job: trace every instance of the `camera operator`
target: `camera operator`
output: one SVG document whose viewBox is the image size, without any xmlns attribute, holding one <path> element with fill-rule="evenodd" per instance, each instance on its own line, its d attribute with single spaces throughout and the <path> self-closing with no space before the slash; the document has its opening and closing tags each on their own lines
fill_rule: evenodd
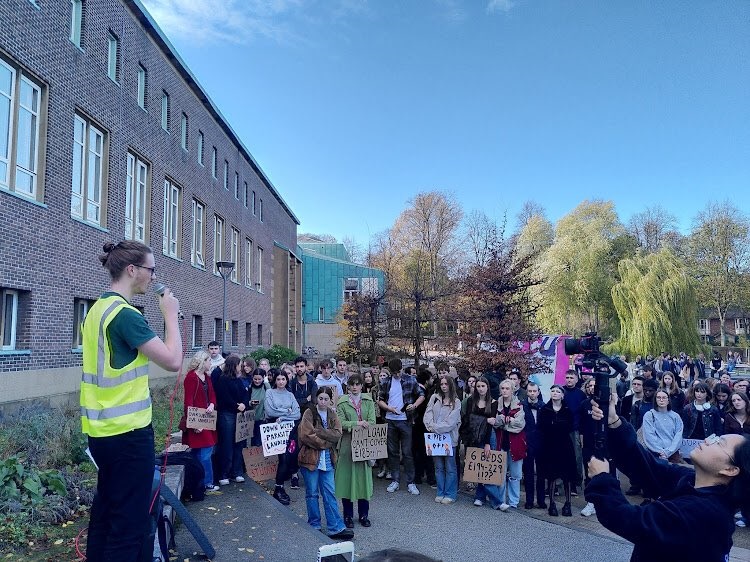
<svg viewBox="0 0 750 562">
<path fill-rule="evenodd" d="M 634 544 L 631 561 L 677 561 L 716 562 L 728 560 L 734 528 L 733 516 L 738 507 L 747 507 L 750 502 L 750 442 L 740 435 L 710 436 L 692 452 L 694 470 L 658 460 L 637 442 L 635 430 L 616 413 L 614 396 L 610 403 L 607 421 L 607 437 L 611 451 L 619 469 L 629 477 L 637 477 L 647 488 L 661 490 L 662 496 L 645 506 L 631 505 L 620 490 L 619 483 L 609 472 L 609 463 L 593 457 L 588 464 L 591 481 L 585 490 L 586 500 L 594 504 L 599 521 L 608 529 Z M 603 420 L 604 414 L 595 401 L 592 405 L 592 419 Z M 699 536 L 706 540 L 690 540 Z"/>
</svg>

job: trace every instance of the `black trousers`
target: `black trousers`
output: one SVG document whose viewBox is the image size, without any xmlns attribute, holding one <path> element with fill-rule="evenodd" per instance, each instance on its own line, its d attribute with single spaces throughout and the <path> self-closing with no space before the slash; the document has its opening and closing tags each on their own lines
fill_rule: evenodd
<svg viewBox="0 0 750 562">
<path fill-rule="evenodd" d="M 88 442 L 91 453 L 98 467 L 97 489 L 90 513 L 86 556 L 87 562 L 133 562 L 140 559 L 142 549 L 151 556 L 154 544 L 146 544 L 150 527 L 149 508 L 152 500 L 151 493 L 155 467 L 154 438 L 153 428 L 148 427 L 109 437 L 89 437 Z"/>
<path fill-rule="evenodd" d="M 357 499 L 357 505 L 358 517 L 360 518 L 369 517 L 369 500 L 361 499 Z M 343 511 L 343 516 L 346 517 L 353 518 L 353 501 L 349 499 L 344 498 L 342 499 Z"/>
<path fill-rule="evenodd" d="M 538 455 L 527 453 L 526 459 L 524 458 L 522 467 L 525 493 L 525 501 L 528 505 L 533 503 L 536 496 L 536 504 L 544 504 L 546 491 L 545 484 L 545 480 L 538 465 Z"/>
</svg>

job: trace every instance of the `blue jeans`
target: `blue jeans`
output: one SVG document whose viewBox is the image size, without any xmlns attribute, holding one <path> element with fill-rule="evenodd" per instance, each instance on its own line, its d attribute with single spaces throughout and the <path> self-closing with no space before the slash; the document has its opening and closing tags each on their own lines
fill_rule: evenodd
<svg viewBox="0 0 750 562">
<path fill-rule="evenodd" d="M 457 448 L 453 447 L 453 457 L 443 456 L 439 456 L 431 457 L 434 463 L 437 488 L 437 497 L 447 497 L 456 501 L 457 497 L 458 480 L 456 464 Z"/>
<path fill-rule="evenodd" d="M 242 450 L 245 446 L 246 441 L 235 443 L 235 436 L 236 416 L 236 412 L 219 412 L 217 422 L 218 437 L 217 454 L 219 462 L 219 479 L 226 479 L 242 475 L 243 469 L 243 465 Z"/>
<path fill-rule="evenodd" d="M 475 492 L 475 500 L 478 499 L 483 502 L 487 501 L 489 498 L 490 506 L 494 509 L 504 502 L 500 495 L 500 487 L 496 485 L 478 483 Z M 490 432 L 490 447 L 494 450 L 496 446 L 496 436 L 494 430 Z"/>
<path fill-rule="evenodd" d="M 204 486 L 206 487 L 213 486 L 214 482 L 213 471 L 212 455 L 214 447 L 210 446 L 208 447 L 191 449 L 191 455 L 198 461 L 199 461 L 204 470 Z"/>
<path fill-rule="evenodd" d="M 335 495 L 334 470 L 325 471 L 317 470 L 312 471 L 304 467 L 300 467 L 306 489 L 306 504 L 308 516 L 308 523 L 314 528 L 319 530 L 321 526 L 321 518 L 319 502 L 319 496 L 322 496 L 326 520 L 326 526 L 329 535 L 338 533 L 346 528 L 338 507 L 338 503 Z"/>
<path fill-rule="evenodd" d="M 507 464 L 506 481 L 499 488 L 499 496 L 505 504 L 506 492 L 507 489 L 508 504 L 513 507 L 517 507 L 520 500 L 520 482 L 522 474 L 523 464 L 523 459 L 512 461 L 509 450 L 507 453 Z"/>
</svg>

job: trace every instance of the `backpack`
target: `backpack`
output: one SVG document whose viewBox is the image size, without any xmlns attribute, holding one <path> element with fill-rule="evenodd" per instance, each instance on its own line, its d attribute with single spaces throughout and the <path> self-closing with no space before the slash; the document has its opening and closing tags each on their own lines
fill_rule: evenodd
<svg viewBox="0 0 750 562">
<path fill-rule="evenodd" d="M 138 562 L 169 562 L 170 558 L 170 551 L 176 548 L 174 537 L 174 529 L 171 521 L 164 513 L 164 503 L 159 493 L 161 481 L 158 465 L 155 469 L 152 485 L 151 498 L 156 497 L 151 508 L 149 533 L 145 539 Z"/>
</svg>

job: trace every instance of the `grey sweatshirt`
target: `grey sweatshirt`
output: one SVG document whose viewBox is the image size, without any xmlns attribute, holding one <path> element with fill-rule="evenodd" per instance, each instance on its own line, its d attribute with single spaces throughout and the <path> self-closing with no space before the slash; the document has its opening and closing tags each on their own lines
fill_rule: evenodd
<svg viewBox="0 0 750 562">
<path fill-rule="evenodd" d="M 264 403 L 265 409 L 265 413 L 268 418 L 278 418 L 278 421 L 295 421 L 299 420 L 301 416 L 299 406 L 294 394 L 286 390 L 271 389 L 266 392 Z"/>
<path fill-rule="evenodd" d="M 662 453 L 668 457 L 680 448 L 683 430 L 683 422 L 680 416 L 672 411 L 662 412 L 652 409 L 647 412 L 644 416 L 642 425 L 644 441 L 648 449 L 658 454 Z"/>
</svg>

